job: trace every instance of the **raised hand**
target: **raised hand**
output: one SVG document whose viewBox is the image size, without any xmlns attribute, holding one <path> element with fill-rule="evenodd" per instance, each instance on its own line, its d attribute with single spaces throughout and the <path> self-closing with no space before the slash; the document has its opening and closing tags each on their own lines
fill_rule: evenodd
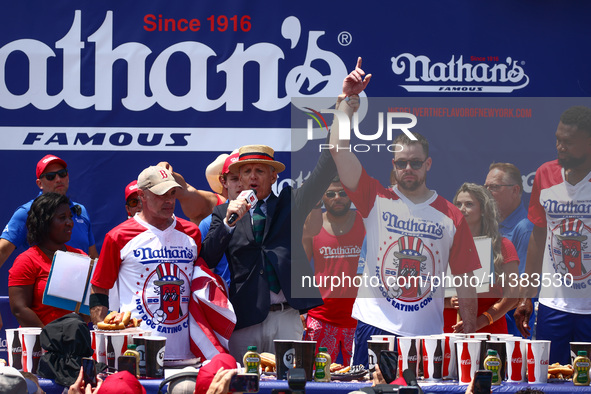
<svg viewBox="0 0 591 394">
<path fill-rule="evenodd" d="M 343 84 L 343 93 L 347 96 L 355 95 L 359 95 L 366 87 L 370 81 L 371 77 L 371 74 L 365 75 L 365 72 L 361 69 L 362 59 L 363 58 L 359 57 L 357 63 L 356 68 L 344 79 Z"/>
</svg>

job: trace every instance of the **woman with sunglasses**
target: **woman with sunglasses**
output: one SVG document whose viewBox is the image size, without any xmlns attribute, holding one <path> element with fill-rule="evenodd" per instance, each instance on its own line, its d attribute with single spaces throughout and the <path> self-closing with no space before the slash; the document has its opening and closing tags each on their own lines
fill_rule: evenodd
<svg viewBox="0 0 591 394">
<path fill-rule="evenodd" d="M 508 285 L 510 275 L 518 275 L 518 268 L 519 260 L 515 247 L 508 239 L 501 236 L 499 232 L 498 218 L 499 218 L 497 206 L 492 194 L 483 186 L 472 183 L 464 183 L 456 193 L 453 202 L 460 210 L 464 216 L 472 233 L 473 237 L 489 237 L 492 241 L 492 248 L 495 282 L 486 293 L 479 294 L 476 327 L 478 332 L 497 333 L 508 333 L 505 314 L 514 307 L 517 301 L 518 287 Z M 459 307 L 456 296 L 447 300 L 444 314 L 445 332 L 463 332 L 463 327 L 462 321 L 458 321 L 456 311 Z M 501 288 L 499 278 L 504 273 L 505 286 Z"/>
<path fill-rule="evenodd" d="M 9 301 L 12 313 L 22 327 L 43 327 L 50 322 L 71 312 L 66 310 L 44 305 L 42 300 L 54 254 L 58 250 L 84 254 L 81 250 L 70 247 L 64 244 L 70 240 L 73 225 L 72 214 L 68 197 L 57 193 L 45 193 L 35 199 L 29 211 L 26 223 L 27 227 L 27 239 L 31 247 L 16 258 L 12 267 L 9 272 L 8 284 L 9 288 Z"/>
</svg>

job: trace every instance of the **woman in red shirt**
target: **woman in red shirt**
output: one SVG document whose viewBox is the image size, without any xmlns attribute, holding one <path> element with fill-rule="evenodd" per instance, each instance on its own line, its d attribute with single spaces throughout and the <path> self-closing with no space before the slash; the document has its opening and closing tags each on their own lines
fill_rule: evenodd
<svg viewBox="0 0 591 394">
<path fill-rule="evenodd" d="M 483 186 L 472 183 L 464 183 L 456 193 L 453 201 L 463 214 L 470 229 L 473 237 L 489 237 L 492 241 L 492 251 L 494 264 L 495 284 L 491 286 L 488 292 L 479 294 L 476 327 L 478 332 L 497 333 L 508 333 L 505 314 L 514 307 L 517 300 L 518 287 L 508 285 L 510 276 L 518 275 L 519 259 L 514 245 L 506 238 L 502 237 L 499 231 L 498 219 L 499 215 L 495 200 L 489 191 Z M 458 321 L 456 311 L 458 307 L 457 296 L 445 303 L 451 309 L 444 309 L 444 331 L 449 332 L 463 332 L 462 320 Z M 505 278 L 505 287 L 500 287 L 498 278 L 503 273 Z"/>
<path fill-rule="evenodd" d="M 58 250 L 84 254 L 81 250 L 70 247 L 64 244 L 70 240 L 73 224 L 68 197 L 55 193 L 45 193 L 36 198 L 29 211 L 26 223 L 27 227 L 27 239 L 31 247 L 16 258 L 12 267 L 9 272 L 8 284 L 9 288 L 9 301 L 12 313 L 22 327 L 43 327 L 50 322 L 71 312 L 66 310 L 44 305 L 42 300 L 51 266 L 54 253 Z"/>
</svg>

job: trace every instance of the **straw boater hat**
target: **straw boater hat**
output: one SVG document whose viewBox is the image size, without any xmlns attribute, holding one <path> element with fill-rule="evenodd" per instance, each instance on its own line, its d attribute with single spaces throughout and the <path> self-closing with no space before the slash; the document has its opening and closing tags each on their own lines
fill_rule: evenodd
<svg viewBox="0 0 591 394">
<path fill-rule="evenodd" d="M 208 165 L 205 171 L 206 178 L 209 185 L 212 191 L 216 193 L 221 194 L 223 190 L 223 187 L 219 180 L 219 176 L 222 174 L 222 170 L 224 163 L 226 159 L 229 155 L 224 153 L 219 155 L 213 162 Z"/>
<path fill-rule="evenodd" d="M 238 171 L 239 167 L 246 164 L 266 164 L 270 165 L 279 173 L 285 170 L 285 165 L 280 162 L 274 160 L 274 150 L 268 146 L 262 145 L 247 145 L 239 148 L 239 160 L 229 166 L 230 171 Z"/>
</svg>

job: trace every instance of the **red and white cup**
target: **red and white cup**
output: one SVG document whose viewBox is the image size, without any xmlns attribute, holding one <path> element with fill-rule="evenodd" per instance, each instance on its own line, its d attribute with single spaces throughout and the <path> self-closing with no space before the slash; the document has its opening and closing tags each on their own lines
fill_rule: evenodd
<svg viewBox="0 0 591 394">
<path fill-rule="evenodd" d="M 426 381 L 441 381 L 443 377 L 442 372 L 444 353 L 445 336 L 432 335 L 432 336 L 423 338 L 422 354 L 423 362 L 423 376 Z"/>
<path fill-rule="evenodd" d="M 128 334 L 122 333 L 113 333 L 105 332 L 104 334 L 106 355 L 107 363 L 109 371 L 114 372 L 118 370 L 118 358 L 127 350 L 127 346 L 131 341 L 128 342 Z"/>
<path fill-rule="evenodd" d="M 507 382 L 524 382 L 526 378 L 527 363 L 526 344 L 527 340 L 518 337 L 504 339 L 505 343 L 507 359 L 506 367 L 507 377 Z"/>
<path fill-rule="evenodd" d="M 418 337 L 398 337 L 398 355 L 399 353 L 398 362 L 398 370 L 401 377 L 403 371 L 407 369 L 411 369 L 415 372 L 416 376 L 419 376 L 420 350 L 420 346 L 419 344 L 421 339 Z"/>
<path fill-rule="evenodd" d="M 7 344 L 8 360 L 8 365 L 17 369 L 18 370 L 22 370 L 22 344 L 20 335 L 18 327 L 13 329 L 6 329 Z"/>
<path fill-rule="evenodd" d="M 457 364 L 456 346 L 455 343 L 459 340 L 464 339 L 464 335 L 458 336 L 458 334 L 448 334 L 444 334 L 444 339 L 442 344 L 443 348 L 443 357 L 442 374 L 444 379 L 458 379 Z"/>
<path fill-rule="evenodd" d="M 19 329 L 22 347 L 22 363 L 23 371 L 36 374 L 40 358 L 43 353 L 40 343 L 41 328 L 35 328 L 30 327 Z"/>
<path fill-rule="evenodd" d="M 527 342 L 526 346 L 527 348 L 527 363 L 528 383 L 547 383 L 549 360 L 549 353 L 551 342 L 542 340 L 532 340 Z"/>
<path fill-rule="evenodd" d="M 456 348 L 458 363 L 458 368 L 459 384 L 469 384 L 474 377 L 475 372 L 479 369 L 480 357 L 481 341 L 477 339 L 465 339 L 463 340 L 456 341 Z"/>
</svg>

